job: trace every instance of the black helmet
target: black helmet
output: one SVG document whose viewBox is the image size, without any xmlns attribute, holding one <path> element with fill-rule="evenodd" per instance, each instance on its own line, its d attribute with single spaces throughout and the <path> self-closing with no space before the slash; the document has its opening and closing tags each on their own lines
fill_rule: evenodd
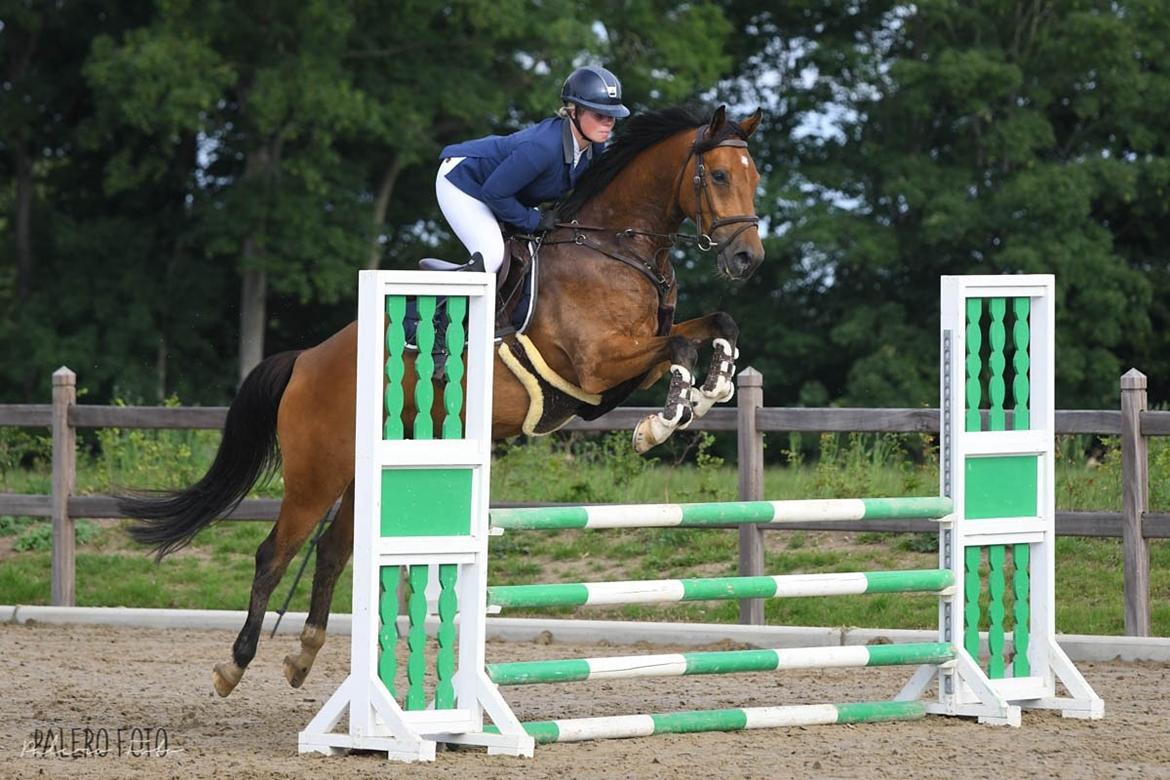
<svg viewBox="0 0 1170 780">
<path fill-rule="evenodd" d="M 621 83 L 611 71 L 599 66 L 586 66 L 573 71 L 562 85 L 561 96 L 562 101 L 576 104 L 605 115 L 621 118 L 629 116 L 630 112 L 621 102 Z"/>
</svg>

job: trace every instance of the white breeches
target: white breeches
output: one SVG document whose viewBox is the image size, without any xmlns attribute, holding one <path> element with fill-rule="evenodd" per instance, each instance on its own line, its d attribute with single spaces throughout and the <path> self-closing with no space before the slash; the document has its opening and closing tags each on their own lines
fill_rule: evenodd
<svg viewBox="0 0 1170 780">
<path fill-rule="evenodd" d="M 483 257 L 487 271 L 495 273 L 503 263 L 504 245 L 500 226 L 493 212 L 481 201 L 463 192 L 446 178 L 447 173 L 466 158 L 456 157 L 442 161 L 436 180 L 436 192 L 438 204 L 447 221 L 470 255 L 479 252 Z"/>
</svg>

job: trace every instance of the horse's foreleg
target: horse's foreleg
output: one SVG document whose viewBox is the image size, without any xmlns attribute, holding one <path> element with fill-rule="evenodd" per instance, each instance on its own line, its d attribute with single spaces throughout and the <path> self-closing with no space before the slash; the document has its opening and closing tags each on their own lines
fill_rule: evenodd
<svg viewBox="0 0 1170 780">
<path fill-rule="evenodd" d="M 317 548 L 317 557 L 309 613 L 300 636 L 300 652 L 288 655 L 284 660 L 284 673 L 291 686 L 299 689 L 311 669 L 319 650 L 324 643 L 334 587 L 352 552 L 353 536 L 353 486 L 352 482 L 343 497 L 337 514 L 330 526 L 320 538 Z"/>
<path fill-rule="evenodd" d="M 643 418 L 636 426 L 633 435 L 633 444 L 636 451 L 643 453 L 663 442 L 676 430 L 687 427 L 693 418 L 691 398 L 694 367 L 698 357 L 698 340 L 682 335 L 669 335 L 636 341 L 624 338 L 599 341 L 593 344 L 595 352 L 581 359 L 577 375 L 579 386 L 587 392 L 601 393 L 629 379 L 658 371 L 665 365 L 670 378 L 666 402 L 661 411 Z"/>
<path fill-rule="evenodd" d="M 664 339 L 666 355 L 670 365 L 668 371 L 670 378 L 666 401 L 661 411 L 643 418 L 636 426 L 633 433 L 633 446 L 637 452 L 644 453 L 666 440 L 676 430 L 687 428 L 693 418 L 691 395 L 693 391 L 693 374 L 699 351 L 691 339 L 681 336 L 669 336 Z"/>
<path fill-rule="evenodd" d="M 711 314 L 675 325 L 671 331 L 670 336 L 681 336 L 698 341 L 711 341 L 713 352 L 712 360 L 703 384 L 692 389 L 691 399 L 694 416 L 700 417 L 706 414 L 714 404 L 729 401 L 734 394 L 735 361 L 738 357 L 737 343 L 739 335 L 739 327 L 730 316 L 722 312 L 716 312 Z"/>
</svg>

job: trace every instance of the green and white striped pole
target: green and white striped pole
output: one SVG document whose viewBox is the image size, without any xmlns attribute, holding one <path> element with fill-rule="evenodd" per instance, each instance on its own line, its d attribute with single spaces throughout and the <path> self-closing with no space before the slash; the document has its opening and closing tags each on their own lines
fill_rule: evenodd
<svg viewBox="0 0 1170 780">
<path fill-rule="evenodd" d="M 531 722 L 522 724 L 526 732 L 540 744 L 606 739 L 641 737 L 672 733 L 691 733 L 799 726 L 864 723 L 921 719 L 925 716 L 926 706 L 920 701 L 884 701 L 829 705 L 808 705 L 728 709 Z"/>
<path fill-rule="evenodd" d="M 503 608 L 658 603 L 701 600 L 728 600 L 748 598 L 769 598 L 904 592 L 940 592 L 954 584 L 954 574 L 948 570 L 931 569 L 885 572 L 812 574 L 640 581 L 497 586 L 488 588 L 488 606 Z"/>
<path fill-rule="evenodd" d="M 582 507 L 500 508 L 491 510 L 490 518 L 493 528 L 555 530 L 590 528 L 696 527 L 740 523 L 781 525 L 786 523 L 876 519 L 941 519 L 953 511 L 951 498 L 928 497 L 728 502 L 683 504 L 605 505 Z"/>
<path fill-rule="evenodd" d="M 883 645 L 748 650 L 556 660 L 489 664 L 487 669 L 490 680 L 499 685 L 539 684 L 609 679 L 761 672 L 789 669 L 833 668 L 946 663 L 954 658 L 954 647 L 945 643 L 908 643 Z"/>
</svg>

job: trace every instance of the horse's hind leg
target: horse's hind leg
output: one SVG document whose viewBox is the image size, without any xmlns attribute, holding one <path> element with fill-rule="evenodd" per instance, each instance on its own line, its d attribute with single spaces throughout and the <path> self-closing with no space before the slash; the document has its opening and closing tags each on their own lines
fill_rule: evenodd
<svg viewBox="0 0 1170 780">
<path fill-rule="evenodd" d="M 318 496 L 318 500 L 308 502 L 301 500 L 294 494 L 286 494 L 276 525 L 258 548 L 255 559 L 256 566 L 247 618 L 234 644 L 232 661 L 217 664 L 213 671 L 213 684 L 220 697 L 229 695 L 238 683 L 248 665 L 255 655 L 263 620 L 271 593 L 282 577 L 289 563 L 311 533 L 336 496 Z"/>
<path fill-rule="evenodd" d="M 320 539 L 317 550 L 317 558 L 309 613 L 300 636 L 301 649 L 299 653 L 287 655 L 284 662 L 284 674 L 292 687 L 299 688 L 311 669 L 319 650 L 324 643 L 334 587 L 352 552 L 353 538 L 353 484 L 351 483 L 345 493 L 336 517 Z"/>
</svg>

